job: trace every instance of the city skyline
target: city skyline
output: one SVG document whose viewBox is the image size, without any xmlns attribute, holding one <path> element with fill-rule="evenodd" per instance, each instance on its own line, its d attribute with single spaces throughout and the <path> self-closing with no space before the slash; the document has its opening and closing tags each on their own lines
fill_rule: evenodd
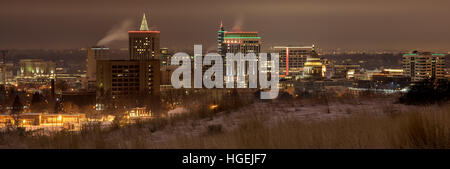
<svg viewBox="0 0 450 169">
<path fill-rule="evenodd" d="M 99 1 L 88 3 L 82 1 L 61 3 L 56 1 L 47 0 L 38 3 L 24 1 L 12 2 L 1 6 L 0 22 L 5 23 L 0 29 L 0 47 L 6 49 L 56 49 L 81 48 L 98 44 L 109 33 L 119 30 L 118 34 L 125 33 L 125 38 L 119 36 L 115 41 L 107 42 L 106 46 L 113 48 L 127 48 L 127 31 L 139 29 L 142 13 L 146 13 L 150 29 L 156 29 L 161 31 L 161 46 L 176 49 L 192 49 L 194 44 L 203 44 L 206 50 L 216 50 L 216 38 L 215 38 L 221 19 L 226 30 L 240 29 L 247 31 L 258 31 L 263 41 L 263 51 L 275 45 L 307 45 L 316 44 L 319 48 L 326 49 L 339 48 L 343 49 L 394 50 L 415 49 L 433 51 L 449 51 L 449 32 L 450 24 L 444 20 L 450 13 L 446 8 L 450 2 L 436 0 L 431 3 L 423 0 L 390 2 L 384 1 L 377 2 L 357 1 L 348 0 L 339 2 L 327 1 L 316 2 L 308 1 L 283 1 L 279 3 L 264 1 L 245 1 L 236 6 L 236 2 L 206 2 L 201 0 L 189 2 L 177 1 L 164 2 L 160 1 L 111 1 Z"/>
<path fill-rule="evenodd" d="M 126 160 L 120 154 L 108 159 L 129 164 L 147 162 L 151 168 L 157 163 L 170 168 L 202 168 L 206 167 L 235 168 L 285 168 L 284 164 L 302 165 L 310 159 L 288 154 L 307 149 L 307 156 L 332 164 L 336 164 L 336 157 L 344 157 L 342 161 L 349 164 L 362 160 L 336 154 L 328 155 L 316 154 L 314 149 L 332 150 L 361 149 L 450 149 L 450 43 L 449 0 L 252 0 L 76 0 L 17 0 L 4 2 L 0 6 L 0 103 L 0 149 L 64 149 L 64 153 L 70 149 L 130 149 L 162 149 L 149 154 Z M 81 160 L 62 155 L 56 158 L 36 154 L 26 160 L 41 156 L 48 158 L 31 163 Z M 363 157 L 370 164 L 379 157 L 367 157 L 357 152 L 354 156 Z M 6 156 L 21 158 L 6 151 Z M 81 162 L 85 159 L 99 161 L 82 155 Z M 414 155 L 416 161 L 423 161 L 420 156 Z"/>
</svg>

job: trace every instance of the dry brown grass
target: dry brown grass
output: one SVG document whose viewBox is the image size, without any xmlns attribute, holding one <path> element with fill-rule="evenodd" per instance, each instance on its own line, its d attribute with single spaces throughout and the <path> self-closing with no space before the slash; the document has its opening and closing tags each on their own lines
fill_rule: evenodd
<svg viewBox="0 0 450 169">
<path fill-rule="evenodd" d="M 284 119 L 280 121 L 273 127 L 267 127 L 259 118 L 251 118 L 236 130 L 218 135 L 212 135 L 207 137 L 185 138 L 170 142 L 163 146 L 155 146 L 158 148 L 238 148 L 267 148 L 272 149 L 285 148 L 289 149 L 306 148 L 332 149 L 351 148 L 416 148 L 450 148 L 450 105 L 440 106 L 441 107 L 431 106 L 405 112 L 393 117 L 391 111 L 384 114 L 375 116 L 366 114 L 357 116 L 329 121 L 313 122 L 309 123 L 296 120 Z"/>
<path fill-rule="evenodd" d="M 231 131 L 224 130 L 224 124 L 208 126 L 206 131 L 198 136 L 179 134 L 173 139 L 163 142 L 153 142 L 154 133 L 180 122 L 186 122 L 186 126 L 192 126 L 197 118 L 182 116 L 171 119 L 161 119 L 137 123 L 137 124 L 117 129 L 102 129 L 98 126 L 93 125 L 85 128 L 78 134 L 66 132 L 61 132 L 51 136 L 44 136 L 40 135 L 30 136 L 19 135 L 13 132 L 0 132 L 0 148 L 184 148 L 250 148 L 267 148 L 271 149 L 286 148 L 292 149 L 303 148 L 318 148 L 322 149 L 343 148 L 450 148 L 450 104 L 442 105 L 426 106 L 406 111 L 395 110 L 390 106 L 386 106 L 381 109 L 386 113 L 374 114 L 356 113 L 350 117 L 333 120 L 315 121 L 302 121 L 290 118 L 282 118 L 273 125 L 265 124 L 268 115 L 255 112 L 248 112 L 244 122 L 235 129 Z"/>
</svg>

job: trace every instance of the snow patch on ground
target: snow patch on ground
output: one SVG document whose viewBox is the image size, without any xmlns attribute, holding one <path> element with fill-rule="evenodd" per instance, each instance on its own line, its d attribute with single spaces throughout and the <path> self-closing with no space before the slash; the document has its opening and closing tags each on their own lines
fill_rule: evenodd
<svg viewBox="0 0 450 169">
<path fill-rule="evenodd" d="M 259 120 L 269 127 L 283 120 L 298 120 L 308 122 L 330 120 L 346 117 L 359 114 L 379 114 L 386 113 L 386 111 L 395 112 L 400 112 L 415 108 L 414 107 L 400 104 L 394 104 L 394 99 L 384 98 L 372 98 L 352 103 L 330 102 L 327 104 L 318 104 L 304 103 L 300 101 L 296 102 L 291 101 L 287 102 L 257 102 L 235 111 L 229 112 L 222 112 L 218 113 L 212 118 L 197 120 L 189 120 L 182 122 L 178 122 L 173 125 L 169 125 L 163 129 L 152 133 L 149 141 L 156 143 L 163 143 L 169 140 L 181 137 L 195 137 L 200 136 L 208 131 L 208 126 L 215 125 L 222 125 L 222 131 L 231 131 L 237 128 L 242 124 L 247 122 L 249 120 L 255 119 Z"/>
</svg>

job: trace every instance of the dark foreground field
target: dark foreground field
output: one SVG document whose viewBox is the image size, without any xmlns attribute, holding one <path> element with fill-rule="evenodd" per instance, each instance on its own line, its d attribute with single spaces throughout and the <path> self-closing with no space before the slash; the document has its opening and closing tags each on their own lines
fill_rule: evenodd
<svg viewBox="0 0 450 169">
<path fill-rule="evenodd" d="M 395 103 L 395 99 L 387 97 L 352 99 L 337 99 L 324 101 L 308 100 L 295 100 L 252 103 L 237 110 L 220 112 L 210 116 L 199 116 L 194 113 L 181 115 L 174 117 L 140 122 L 119 128 L 102 128 L 93 124 L 76 133 L 66 132 L 60 132 L 49 136 L 41 135 L 31 132 L 5 131 L 0 134 L 0 148 L 165 148 L 267 148 L 271 149 L 282 148 L 376 148 L 450 148 L 450 102 L 423 106 L 409 106 Z"/>
</svg>

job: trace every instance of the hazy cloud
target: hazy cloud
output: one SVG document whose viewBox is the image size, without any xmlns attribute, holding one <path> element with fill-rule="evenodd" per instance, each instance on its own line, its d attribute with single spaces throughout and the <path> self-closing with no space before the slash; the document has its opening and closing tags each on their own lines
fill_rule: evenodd
<svg viewBox="0 0 450 169">
<path fill-rule="evenodd" d="M 258 31 L 263 40 L 263 48 L 267 49 L 272 45 L 284 45 L 291 44 L 296 45 L 316 43 L 320 48 L 365 49 L 401 49 L 450 50 L 450 22 L 448 22 L 450 1 L 444 0 L 322 0 L 234 0 L 221 1 L 201 0 L 66 0 L 18 0 L 10 1 L 6 0 L 1 2 L 0 9 L 0 48 L 77 48 L 91 46 L 98 43 L 103 37 L 102 44 L 114 44 L 118 47 L 127 47 L 127 42 L 119 39 L 125 39 L 123 32 L 115 34 L 111 27 L 117 26 L 117 30 L 121 27 L 119 23 L 127 18 L 133 18 L 130 30 L 138 30 L 143 11 L 147 13 L 150 26 L 161 31 L 161 46 L 180 49 L 193 48 L 193 43 L 200 43 L 206 46 L 214 46 L 217 40 L 217 31 L 221 19 L 226 30 L 239 29 L 246 31 Z"/>
</svg>

